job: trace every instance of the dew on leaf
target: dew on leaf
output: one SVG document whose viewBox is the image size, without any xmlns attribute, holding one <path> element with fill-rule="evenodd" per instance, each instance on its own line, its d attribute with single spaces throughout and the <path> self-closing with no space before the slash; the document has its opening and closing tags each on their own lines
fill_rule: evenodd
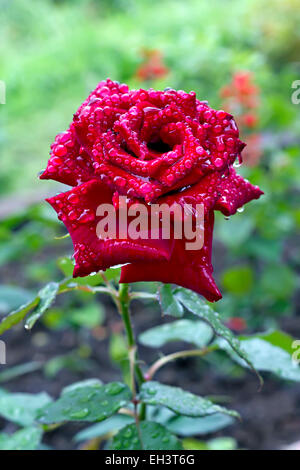
<svg viewBox="0 0 300 470">
<path fill-rule="evenodd" d="M 74 419 L 82 419 L 88 416 L 89 412 L 90 411 L 86 408 L 84 408 L 84 409 L 72 412 L 70 415 L 71 418 Z"/>
</svg>

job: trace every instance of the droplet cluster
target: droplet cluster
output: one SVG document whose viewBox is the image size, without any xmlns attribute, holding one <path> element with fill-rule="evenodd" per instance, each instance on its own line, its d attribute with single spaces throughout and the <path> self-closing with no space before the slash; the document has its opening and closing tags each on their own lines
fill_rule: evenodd
<svg viewBox="0 0 300 470">
<path fill-rule="evenodd" d="M 216 111 L 210 108 L 207 103 L 197 100 L 194 92 L 188 93 L 169 89 L 165 91 L 145 90 L 129 90 L 127 85 L 114 82 L 109 79 L 100 83 L 78 110 L 68 131 L 58 135 L 51 147 L 51 153 L 47 168 L 41 177 L 45 179 L 50 178 L 75 186 L 96 177 L 100 178 L 108 185 L 122 194 L 143 199 L 148 203 L 155 201 L 160 197 L 174 189 L 179 189 L 197 183 L 202 176 L 215 171 L 224 172 L 233 164 L 236 159 L 241 160 L 241 151 L 244 145 L 239 139 L 238 129 L 232 116 L 224 111 Z"/>
<path fill-rule="evenodd" d="M 220 210 L 226 216 L 232 215 L 246 203 L 261 196 L 262 191 L 237 175 L 234 166 L 241 163 L 241 152 L 245 145 L 239 138 L 239 132 L 233 117 L 225 111 L 211 109 L 206 102 L 197 100 L 195 93 L 168 88 L 163 91 L 149 90 L 129 90 L 128 86 L 108 79 L 99 84 L 78 109 L 68 130 L 57 135 L 51 149 L 47 167 L 40 177 L 44 179 L 53 179 L 74 187 L 70 191 L 48 199 L 69 231 L 74 245 L 75 268 L 73 276 L 82 276 L 119 264 L 126 264 L 122 269 L 121 282 L 148 281 L 158 281 L 174 283 L 195 290 L 212 302 L 222 297 L 212 277 L 211 253 L 214 218 L 214 210 Z M 165 203 L 171 206 L 176 202 L 183 206 L 190 205 L 190 211 L 194 215 L 194 204 L 204 204 L 204 246 L 197 251 L 186 251 L 184 238 L 171 240 L 143 238 L 137 240 L 114 238 L 99 239 L 96 232 L 98 222 L 97 207 L 104 203 L 112 204 L 115 211 L 119 211 L 118 196 L 126 196 L 128 207 L 136 201 L 144 203 L 148 211 L 153 203 Z"/>
</svg>

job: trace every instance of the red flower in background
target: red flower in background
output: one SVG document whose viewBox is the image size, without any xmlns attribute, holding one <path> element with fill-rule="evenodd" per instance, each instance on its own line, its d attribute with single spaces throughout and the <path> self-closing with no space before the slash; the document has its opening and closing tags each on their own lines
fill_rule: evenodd
<svg viewBox="0 0 300 470">
<path fill-rule="evenodd" d="M 234 331 L 238 333 L 245 331 L 247 328 L 247 324 L 246 320 L 240 317 L 230 317 L 226 323 L 227 327 Z"/>
<path fill-rule="evenodd" d="M 256 108 L 258 104 L 259 89 L 253 82 L 252 74 L 247 71 L 241 71 L 235 73 L 230 84 L 226 85 L 222 88 L 220 93 L 222 98 L 226 99 L 231 100 L 236 103 L 242 104 L 246 108 Z"/>
<path fill-rule="evenodd" d="M 168 74 L 169 70 L 166 66 L 163 61 L 163 57 L 162 53 L 158 50 L 143 50 L 142 52 L 144 59 L 144 63 L 138 67 L 136 72 L 136 76 L 139 80 L 144 81 L 156 79 L 163 78 Z"/>
<path fill-rule="evenodd" d="M 52 145 L 48 166 L 40 178 L 56 180 L 74 187 L 70 191 L 48 199 L 69 231 L 73 241 L 75 262 L 74 276 L 81 276 L 119 264 L 129 263 L 122 267 L 121 282 L 150 281 L 170 282 L 195 290 L 212 302 L 222 297 L 212 277 L 211 257 L 214 210 L 218 210 L 227 216 L 235 213 L 239 207 L 252 200 L 260 197 L 262 191 L 235 173 L 233 164 L 237 157 L 241 161 L 241 151 L 245 145 L 239 140 L 239 133 L 233 117 L 224 111 L 213 110 L 204 102 L 197 100 L 194 92 L 187 93 L 170 89 L 163 91 L 147 90 L 129 90 L 127 85 L 107 80 L 100 83 L 78 110 L 68 130 L 58 135 Z M 144 204 L 148 211 L 153 202 L 172 204 L 204 204 L 204 245 L 201 250 L 186 251 L 184 239 L 141 239 L 135 240 L 119 238 L 98 239 L 96 229 L 99 218 L 95 212 L 101 203 L 113 203 L 116 212 L 120 209 L 116 203 L 118 195 L 127 196 L 127 205 L 137 201 Z"/>
<path fill-rule="evenodd" d="M 257 165 L 262 155 L 262 139 L 260 134 L 258 133 L 247 134 L 247 146 L 244 151 L 243 156 L 243 160 L 249 167 Z"/>
<path fill-rule="evenodd" d="M 221 89 L 220 94 L 223 99 L 222 107 L 229 112 L 234 114 L 242 136 L 247 141 L 247 146 L 243 153 L 243 162 L 249 166 L 255 166 L 258 162 L 262 154 L 261 143 L 261 137 L 259 133 L 253 133 L 253 130 L 259 125 L 259 119 L 256 110 L 259 105 L 259 96 L 260 90 L 253 82 L 253 78 L 251 73 L 247 71 L 242 71 L 234 73 L 231 83 L 225 86 Z"/>
</svg>

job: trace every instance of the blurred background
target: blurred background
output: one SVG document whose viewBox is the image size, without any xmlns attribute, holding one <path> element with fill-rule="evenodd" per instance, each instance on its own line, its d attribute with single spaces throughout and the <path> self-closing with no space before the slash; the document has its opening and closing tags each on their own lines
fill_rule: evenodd
<svg viewBox="0 0 300 470">
<path fill-rule="evenodd" d="M 0 104 L 0 316 L 5 315 L 29 299 L 46 282 L 61 279 L 72 251 L 70 239 L 56 239 L 66 233 L 54 214 L 42 199 L 62 189 L 60 184 L 38 181 L 38 172 L 46 166 L 50 145 L 57 133 L 66 129 L 76 109 L 98 82 L 107 77 L 127 83 L 134 88 L 172 88 L 196 91 L 198 99 L 207 100 L 212 107 L 226 109 L 237 118 L 242 138 L 247 144 L 240 173 L 262 188 L 266 195 L 227 221 L 220 213 L 216 219 L 214 261 L 216 278 L 225 297 L 215 306 L 228 326 L 239 335 L 279 328 L 300 340 L 300 306 L 299 283 L 300 259 L 299 237 L 300 219 L 299 195 L 300 163 L 300 104 L 292 103 L 293 83 L 300 78 L 300 8 L 298 0 L 210 0 L 151 0 L 0 0 L 0 79 L 6 84 L 6 104 Z M 104 381 L 118 378 L 124 369 L 124 341 L 119 320 L 108 300 L 82 293 L 63 296 L 44 316 L 42 322 L 29 333 L 18 327 L 3 336 L 7 346 L 7 366 L 0 366 L 0 384 L 13 391 L 34 392 L 45 390 L 56 396 L 63 385 L 87 377 L 99 376 Z M 223 429 L 205 428 L 196 435 L 203 442 L 215 442 L 215 448 L 280 448 L 300 439 L 300 387 L 267 377 L 263 392 L 257 393 L 257 381 L 220 353 L 213 365 L 193 359 L 180 361 L 159 373 L 165 382 L 209 395 L 219 394 L 243 415 L 245 421 L 235 424 L 225 423 Z M 160 323 L 160 313 L 155 304 L 137 304 L 134 322 L 138 332 Z M 74 448 L 80 444 L 70 440 L 75 431 L 69 425 L 48 437 L 48 444 L 56 448 Z M 141 353 L 147 361 L 157 357 L 157 351 L 144 347 Z M 0 429 L 11 430 L 12 424 L 0 419 Z M 174 351 L 174 347 L 166 346 L 162 352 Z"/>
</svg>

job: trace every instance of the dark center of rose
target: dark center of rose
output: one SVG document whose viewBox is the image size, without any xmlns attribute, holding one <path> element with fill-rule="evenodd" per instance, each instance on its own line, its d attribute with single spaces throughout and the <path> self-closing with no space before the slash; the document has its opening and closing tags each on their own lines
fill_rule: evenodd
<svg viewBox="0 0 300 470">
<path fill-rule="evenodd" d="M 171 151 L 172 149 L 169 145 L 161 140 L 156 141 L 150 142 L 146 145 L 149 149 L 150 150 L 155 151 L 162 154 Z"/>
</svg>

